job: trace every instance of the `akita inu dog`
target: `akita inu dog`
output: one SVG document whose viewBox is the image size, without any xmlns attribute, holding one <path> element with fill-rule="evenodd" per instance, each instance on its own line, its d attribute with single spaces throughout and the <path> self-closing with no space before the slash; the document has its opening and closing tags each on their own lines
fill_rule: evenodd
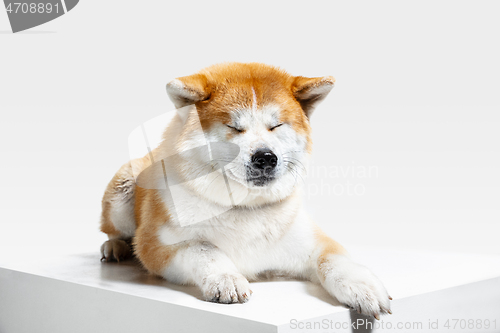
<svg viewBox="0 0 500 333">
<path fill-rule="evenodd" d="M 299 180 L 305 172 L 304 166 L 312 148 L 310 118 L 315 108 L 334 87 L 334 77 L 310 78 L 290 75 L 276 67 L 255 63 L 228 63 L 209 67 L 196 74 L 176 79 L 167 84 L 167 93 L 179 112 L 169 124 L 158 147 L 141 159 L 133 160 L 122 167 L 108 185 L 102 203 L 101 229 L 110 238 L 100 247 L 104 260 L 120 260 L 134 253 L 148 271 L 174 283 L 198 285 L 206 300 L 223 303 L 247 302 L 251 295 L 249 280 L 255 280 L 260 273 L 274 271 L 319 283 L 340 302 L 361 313 L 379 318 L 380 314 L 390 313 L 390 297 L 379 279 L 366 268 L 352 261 L 342 246 L 327 236 L 307 217 L 301 204 Z M 215 143 L 222 143 L 222 149 L 215 149 Z"/>
</svg>

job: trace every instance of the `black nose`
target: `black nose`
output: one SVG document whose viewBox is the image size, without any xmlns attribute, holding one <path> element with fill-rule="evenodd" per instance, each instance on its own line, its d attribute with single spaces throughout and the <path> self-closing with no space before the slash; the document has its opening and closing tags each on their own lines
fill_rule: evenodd
<svg viewBox="0 0 500 333">
<path fill-rule="evenodd" d="M 269 149 L 258 149 L 254 154 L 251 159 L 252 165 L 255 169 L 263 169 L 263 170 L 268 168 L 273 169 L 276 167 L 278 160 L 276 155 Z"/>
</svg>

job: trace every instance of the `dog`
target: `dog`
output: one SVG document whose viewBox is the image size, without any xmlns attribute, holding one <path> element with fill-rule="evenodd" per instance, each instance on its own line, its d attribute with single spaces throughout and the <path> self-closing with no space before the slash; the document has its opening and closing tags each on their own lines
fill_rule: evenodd
<svg viewBox="0 0 500 333">
<path fill-rule="evenodd" d="M 165 130 L 161 143 L 142 158 L 133 160 L 120 168 L 107 187 L 102 202 L 101 230 L 110 238 L 101 247 L 102 259 L 106 261 L 126 259 L 134 254 L 148 271 L 176 284 L 193 284 L 200 288 L 205 300 L 222 303 L 246 303 L 252 295 L 249 281 L 254 281 L 264 272 L 275 272 L 321 284 L 328 293 L 344 305 L 361 313 L 379 319 L 381 314 L 390 313 L 390 297 L 381 282 L 369 269 L 352 261 L 344 248 L 325 234 L 307 216 L 302 205 L 300 179 L 305 173 L 304 167 L 312 148 L 310 119 L 316 107 L 329 94 L 336 80 L 331 76 L 311 78 L 291 75 L 276 67 L 258 63 L 224 63 L 209 67 L 193 75 L 178 78 L 167 84 L 167 93 L 178 111 Z"/>
</svg>

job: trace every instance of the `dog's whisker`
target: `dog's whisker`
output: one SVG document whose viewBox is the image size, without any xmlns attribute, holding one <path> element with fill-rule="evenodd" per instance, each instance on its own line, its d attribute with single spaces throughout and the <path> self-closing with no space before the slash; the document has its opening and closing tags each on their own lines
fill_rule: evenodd
<svg viewBox="0 0 500 333">
<path fill-rule="evenodd" d="M 299 161 L 300 160 L 294 159 L 294 162 L 293 162 L 288 159 L 283 159 L 284 162 L 289 163 L 293 163 L 297 165 L 299 167 L 305 172 L 307 172 L 307 171 L 306 167 Z"/>
<path fill-rule="evenodd" d="M 301 178 L 303 183 L 305 184 L 305 181 L 300 173 L 296 170 L 297 166 L 292 162 L 288 162 L 287 165 L 288 166 L 290 171 L 295 175 L 295 179 L 297 182 L 297 176 Z"/>
<path fill-rule="evenodd" d="M 288 154 L 290 154 L 296 152 L 305 152 L 305 150 L 294 150 L 292 151 L 288 151 L 284 153 L 281 154 L 284 156 Z"/>
</svg>

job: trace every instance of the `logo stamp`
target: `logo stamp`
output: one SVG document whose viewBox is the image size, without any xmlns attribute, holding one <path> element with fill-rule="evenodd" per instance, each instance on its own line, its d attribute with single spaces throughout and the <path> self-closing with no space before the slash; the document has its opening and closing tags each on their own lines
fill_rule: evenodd
<svg viewBox="0 0 500 333">
<path fill-rule="evenodd" d="M 13 33 L 23 31 L 38 26 L 55 19 L 65 14 L 74 8 L 80 0 L 42 0 L 38 1 L 10 0 L 4 0 L 5 6 Z"/>
</svg>

